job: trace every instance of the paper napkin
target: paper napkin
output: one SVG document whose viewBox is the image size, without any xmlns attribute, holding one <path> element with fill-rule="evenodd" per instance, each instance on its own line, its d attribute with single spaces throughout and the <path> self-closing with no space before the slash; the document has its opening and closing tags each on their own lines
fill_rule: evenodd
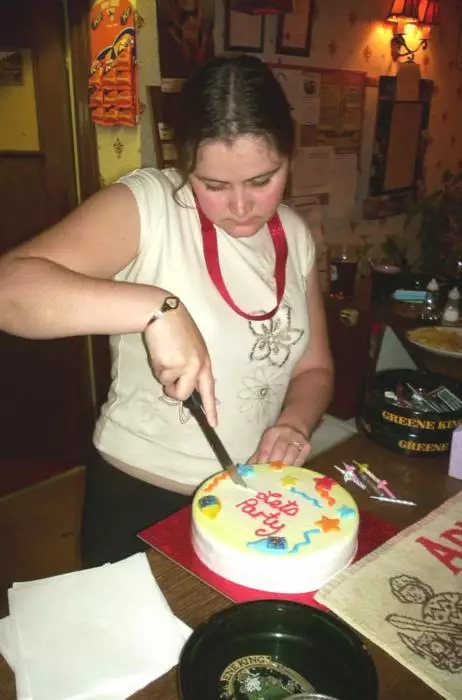
<svg viewBox="0 0 462 700">
<path fill-rule="evenodd" d="M 154 578 L 145 554 L 141 552 L 117 563 L 42 580 L 14 584 L 8 593 L 10 616 L 0 622 L 0 650 L 15 672 L 18 700 L 123 700 L 165 673 L 177 663 L 182 648 L 191 630 L 174 616 Z"/>
</svg>

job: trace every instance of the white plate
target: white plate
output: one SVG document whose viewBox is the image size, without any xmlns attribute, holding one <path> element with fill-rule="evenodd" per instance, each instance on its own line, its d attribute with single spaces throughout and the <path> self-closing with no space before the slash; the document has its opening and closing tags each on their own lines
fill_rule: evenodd
<svg viewBox="0 0 462 700">
<path fill-rule="evenodd" d="M 428 326 L 430 327 L 424 327 L 413 329 L 407 333 L 407 337 L 410 342 L 423 349 L 438 355 L 456 358 L 462 358 L 462 328 L 450 327 Z M 420 340 L 412 338 L 414 333 L 426 331 L 425 330 L 431 331 L 434 330 L 439 333 L 452 334 L 459 336 L 461 343 L 461 350 L 448 350 L 440 347 L 431 342 L 431 340 L 427 342 L 421 342 Z"/>
</svg>

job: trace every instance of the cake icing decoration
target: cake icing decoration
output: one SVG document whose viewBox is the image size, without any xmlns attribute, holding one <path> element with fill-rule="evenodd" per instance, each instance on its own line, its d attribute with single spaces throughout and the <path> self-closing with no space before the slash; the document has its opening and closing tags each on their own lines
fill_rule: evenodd
<svg viewBox="0 0 462 700">
<path fill-rule="evenodd" d="M 339 522 L 341 522 L 337 519 L 330 518 L 324 515 L 319 521 L 315 521 L 314 525 L 319 525 L 323 532 L 326 533 L 332 531 L 340 531 Z"/>
<path fill-rule="evenodd" d="M 269 463 L 270 468 L 275 471 L 281 471 L 287 466 L 283 461 L 279 460 L 278 461 L 274 461 L 270 462 Z"/>
<path fill-rule="evenodd" d="M 310 535 L 314 534 L 318 534 L 322 531 L 318 528 L 307 530 L 303 533 L 304 540 L 300 542 L 296 543 L 290 551 L 289 553 L 297 553 L 300 548 L 311 544 L 311 539 Z"/>
<path fill-rule="evenodd" d="M 211 518 L 216 518 L 222 507 L 220 500 L 216 496 L 212 495 L 208 495 L 200 498 L 199 501 L 199 506 L 202 511 L 206 515 Z"/>
<path fill-rule="evenodd" d="M 335 511 L 339 514 L 341 518 L 351 518 L 355 516 L 356 516 L 356 511 L 353 509 L 344 504 L 339 508 Z"/>
<path fill-rule="evenodd" d="M 322 499 L 326 501 L 329 506 L 333 506 L 336 502 L 334 498 L 329 494 L 331 490 L 336 483 L 332 478 L 325 476 L 321 477 L 315 477 L 313 481 L 315 485 L 315 489 Z"/>
<path fill-rule="evenodd" d="M 278 555 L 287 554 L 288 550 L 288 545 L 285 537 L 272 536 L 254 541 L 247 542 L 247 546 L 261 552 Z"/>
<path fill-rule="evenodd" d="M 239 473 L 243 478 L 255 476 L 255 469 L 252 465 L 246 464 L 242 464 L 238 463 L 237 465 L 237 469 Z"/>
<path fill-rule="evenodd" d="M 222 481 L 230 477 L 227 471 L 223 471 L 216 475 L 212 480 L 204 489 L 205 492 L 209 493 L 215 489 L 220 483 Z"/>
<path fill-rule="evenodd" d="M 315 507 L 319 508 L 323 507 L 319 500 L 315 498 L 310 496 L 306 493 L 294 487 L 292 487 L 288 490 L 292 493 L 299 496 L 312 503 Z"/>
<path fill-rule="evenodd" d="M 255 530 L 255 536 L 260 537 L 266 537 L 275 535 L 283 530 L 287 524 L 279 522 L 282 514 L 291 517 L 296 516 L 299 511 L 299 504 L 294 500 L 290 500 L 284 501 L 283 495 L 277 492 L 269 491 L 267 492 L 258 492 L 255 497 L 248 498 L 236 504 L 236 508 L 239 508 L 244 513 L 255 519 L 261 518 L 263 527 L 260 527 Z M 267 506 L 267 510 L 262 510 L 265 506 Z"/>
<path fill-rule="evenodd" d="M 248 542 L 247 546 L 261 552 L 276 555 L 288 555 L 295 554 L 303 547 L 311 544 L 311 535 L 321 533 L 321 529 L 317 528 L 314 528 L 303 532 L 303 540 L 298 542 L 289 550 L 286 537 L 276 536 L 272 536 L 257 540 Z"/>
<path fill-rule="evenodd" d="M 295 486 L 298 482 L 298 478 L 293 476 L 286 476 L 281 479 L 281 484 L 284 486 Z"/>
</svg>

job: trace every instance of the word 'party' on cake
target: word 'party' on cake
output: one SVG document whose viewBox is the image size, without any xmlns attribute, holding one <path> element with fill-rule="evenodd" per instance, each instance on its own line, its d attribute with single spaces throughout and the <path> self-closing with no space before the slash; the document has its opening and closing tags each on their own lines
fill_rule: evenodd
<svg viewBox="0 0 462 700">
<path fill-rule="evenodd" d="M 348 492 L 334 480 L 317 472 L 278 463 L 251 465 L 239 465 L 238 469 L 248 488 L 234 484 L 227 472 L 221 472 L 207 479 L 198 489 L 194 497 L 192 511 L 192 545 L 199 559 L 210 569 L 224 578 L 241 585 L 263 591 L 282 593 L 302 593 L 316 590 L 352 561 L 356 552 L 359 521 L 357 506 Z"/>
</svg>

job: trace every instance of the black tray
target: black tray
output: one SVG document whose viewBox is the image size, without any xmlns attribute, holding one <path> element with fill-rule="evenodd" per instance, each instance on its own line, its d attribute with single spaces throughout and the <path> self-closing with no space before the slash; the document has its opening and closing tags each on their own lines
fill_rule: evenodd
<svg viewBox="0 0 462 700">
<path fill-rule="evenodd" d="M 459 398 L 462 398 L 462 383 L 451 378 L 436 373 L 407 369 L 393 369 L 379 372 L 372 378 L 358 416 L 358 424 L 368 437 L 381 446 L 394 452 L 419 457 L 433 457 L 437 454 L 445 454 L 449 452 L 453 430 L 462 422 L 462 408 L 442 411 L 424 411 L 397 405 L 385 397 L 385 391 L 397 392 L 397 386 L 408 383 L 425 393 L 443 385 Z"/>
<path fill-rule="evenodd" d="M 378 695 L 376 671 L 372 660 L 358 635 L 349 627 L 332 615 L 299 603 L 276 600 L 259 600 L 232 606 L 216 615 L 195 630 L 183 649 L 178 666 L 178 683 L 181 700 L 252 700 L 257 697 L 272 700 L 281 700 L 295 694 L 311 691 L 328 695 L 339 700 L 377 700 Z"/>
</svg>

